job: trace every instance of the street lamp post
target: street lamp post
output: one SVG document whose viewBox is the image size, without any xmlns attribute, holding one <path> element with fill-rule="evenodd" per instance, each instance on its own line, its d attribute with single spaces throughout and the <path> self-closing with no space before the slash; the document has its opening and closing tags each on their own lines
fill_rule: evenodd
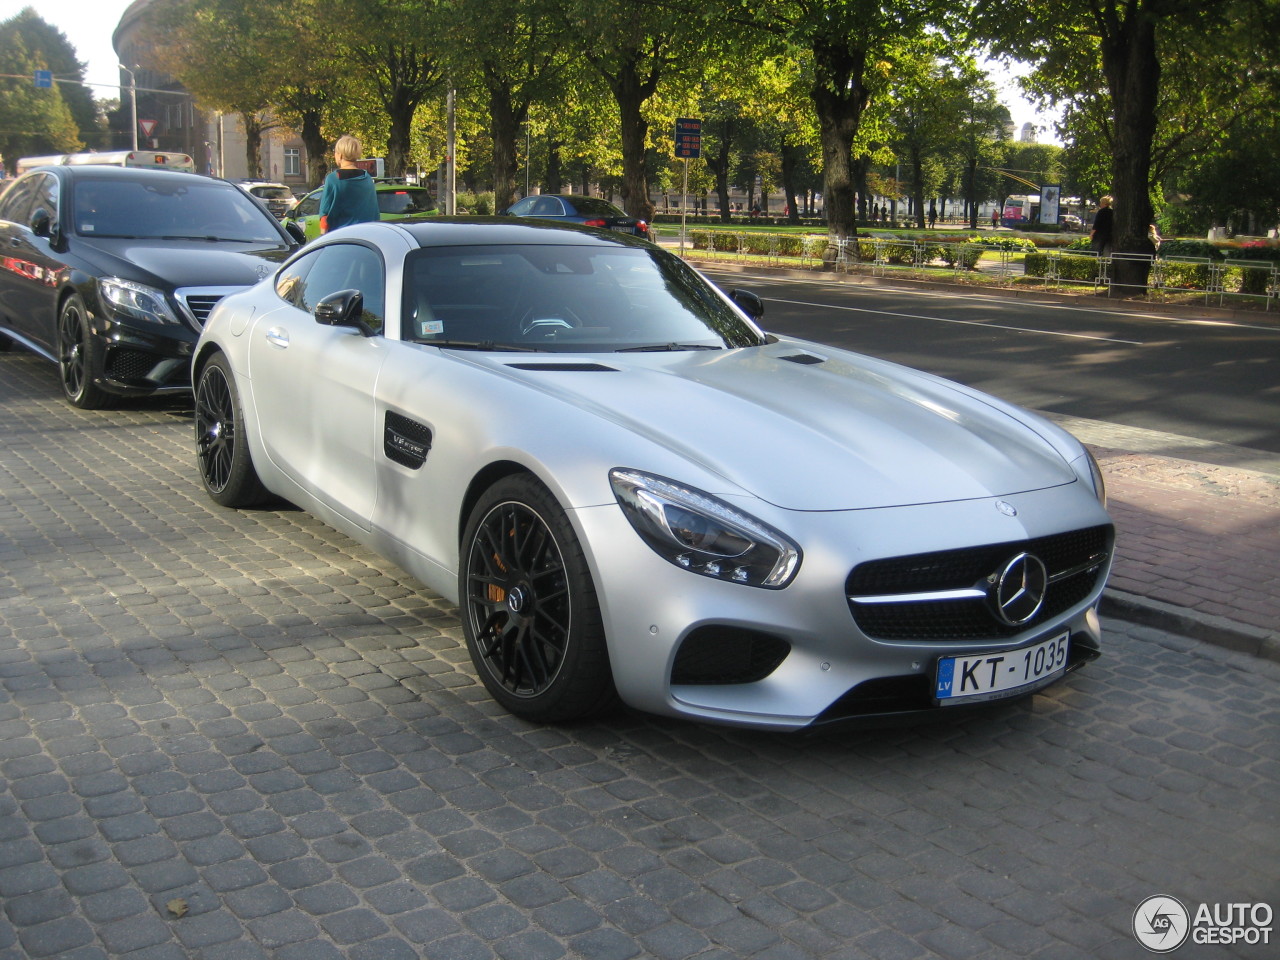
<svg viewBox="0 0 1280 960">
<path fill-rule="evenodd" d="M 122 64 L 118 64 L 118 67 L 129 75 L 130 81 L 130 96 L 132 120 L 132 149 L 136 152 L 138 149 L 138 125 L 136 88 L 136 78 L 133 70 L 130 69 Z"/>
</svg>

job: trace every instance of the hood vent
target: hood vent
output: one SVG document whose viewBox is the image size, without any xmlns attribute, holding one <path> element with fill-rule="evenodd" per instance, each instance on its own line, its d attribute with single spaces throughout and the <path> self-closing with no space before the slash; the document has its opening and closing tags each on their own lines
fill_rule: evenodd
<svg viewBox="0 0 1280 960">
<path fill-rule="evenodd" d="M 819 364 L 825 362 L 825 358 L 805 353 L 789 355 L 780 357 L 780 359 L 803 365 L 810 365 Z"/>
<path fill-rule="evenodd" d="M 592 362 L 530 362 L 526 363 L 508 363 L 507 366 L 515 369 L 545 372 L 618 372 L 616 368 Z"/>
</svg>

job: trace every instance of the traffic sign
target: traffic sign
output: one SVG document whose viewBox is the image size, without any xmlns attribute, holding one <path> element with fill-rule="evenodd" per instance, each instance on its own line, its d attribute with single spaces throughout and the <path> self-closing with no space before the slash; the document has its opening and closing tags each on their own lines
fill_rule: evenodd
<svg viewBox="0 0 1280 960">
<path fill-rule="evenodd" d="M 675 131 L 675 154 L 677 158 L 692 159 L 700 158 L 701 119 L 681 118 L 676 120 Z"/>
<path fill-rule="evenodd" d="M 159 121 L 152 119 L 139 119 L 138 123 L 144 137 L 150 138 Z"/>
<path fill-rule="evenodd" d="M 51 70 L 34 70 L 34 85 L 38 88 L 52 88 L 53 84 L 53 76 Z"/>
</svg>

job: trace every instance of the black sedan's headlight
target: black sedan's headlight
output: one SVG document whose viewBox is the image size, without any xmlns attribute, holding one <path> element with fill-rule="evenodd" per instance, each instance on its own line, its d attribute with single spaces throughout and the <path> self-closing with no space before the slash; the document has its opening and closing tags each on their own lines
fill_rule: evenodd
<svg viewBox="0 0 1280 960">
<path fill-rule="evenodd" d="M 106 310 L 115 318 L 139 321 L 164 325 L 181 323 L 171 309 L 164 291 L 141 283 L 116 277 L 105 277 L 98 280 L 100 300 Z"/>
<path fill-rule="evenodd" d="M 800 546 L 769 525 L 700 490 L 631 469 L 615 468 L 610 473 L 611 486 L 626 517 L 643 540 L 664 559 L 688 571 L 724 581 L 774 589 L 785 587 L 794 577 L 802 560 Z"/>
</svg>

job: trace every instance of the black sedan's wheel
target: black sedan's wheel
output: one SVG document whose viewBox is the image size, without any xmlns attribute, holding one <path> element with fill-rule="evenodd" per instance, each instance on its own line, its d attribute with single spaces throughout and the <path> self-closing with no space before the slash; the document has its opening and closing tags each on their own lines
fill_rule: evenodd
<svg viewBox="0 0 1280 960">
<path fill-rule="evenodd" d="M 65 300 L 59 313 L 58 332 L 58 354 L 60 378 L 64 393 L 71 404 L 82 409 L 102 409 L 112 404 L 114 398 L 92 382 L 92 375 L 97 366 L 97 357 L 100 346 L 90 332 L 84 300 L 77 294 L 73 294 Z"/>
<path fill-rule="evenodd" d="M 616 700 L 595 590 L 577 537 L 554 497 L 531 476 L 512 476 L 499 481 L 483 495 L 472 511 L 464 534 L 459 575 L 463 623 L 469 652 L 480 678 L 493 697 L 512 713 L 538 722 L 564 722 L 597 713 Z"/>
<path fill-rule="evenodd" d="M 208 495 L 218 504 L 228 507 L 248 507 L 262 502 L 268 494 L 255 472 L 248 446 L 242 407 L 229 362 L 223 354 L 219 353 L 209 359 L 201 371 L 194 391 L 195 401 L 194 417 L 196 445 L 201 478 Z"/>
</svg>

